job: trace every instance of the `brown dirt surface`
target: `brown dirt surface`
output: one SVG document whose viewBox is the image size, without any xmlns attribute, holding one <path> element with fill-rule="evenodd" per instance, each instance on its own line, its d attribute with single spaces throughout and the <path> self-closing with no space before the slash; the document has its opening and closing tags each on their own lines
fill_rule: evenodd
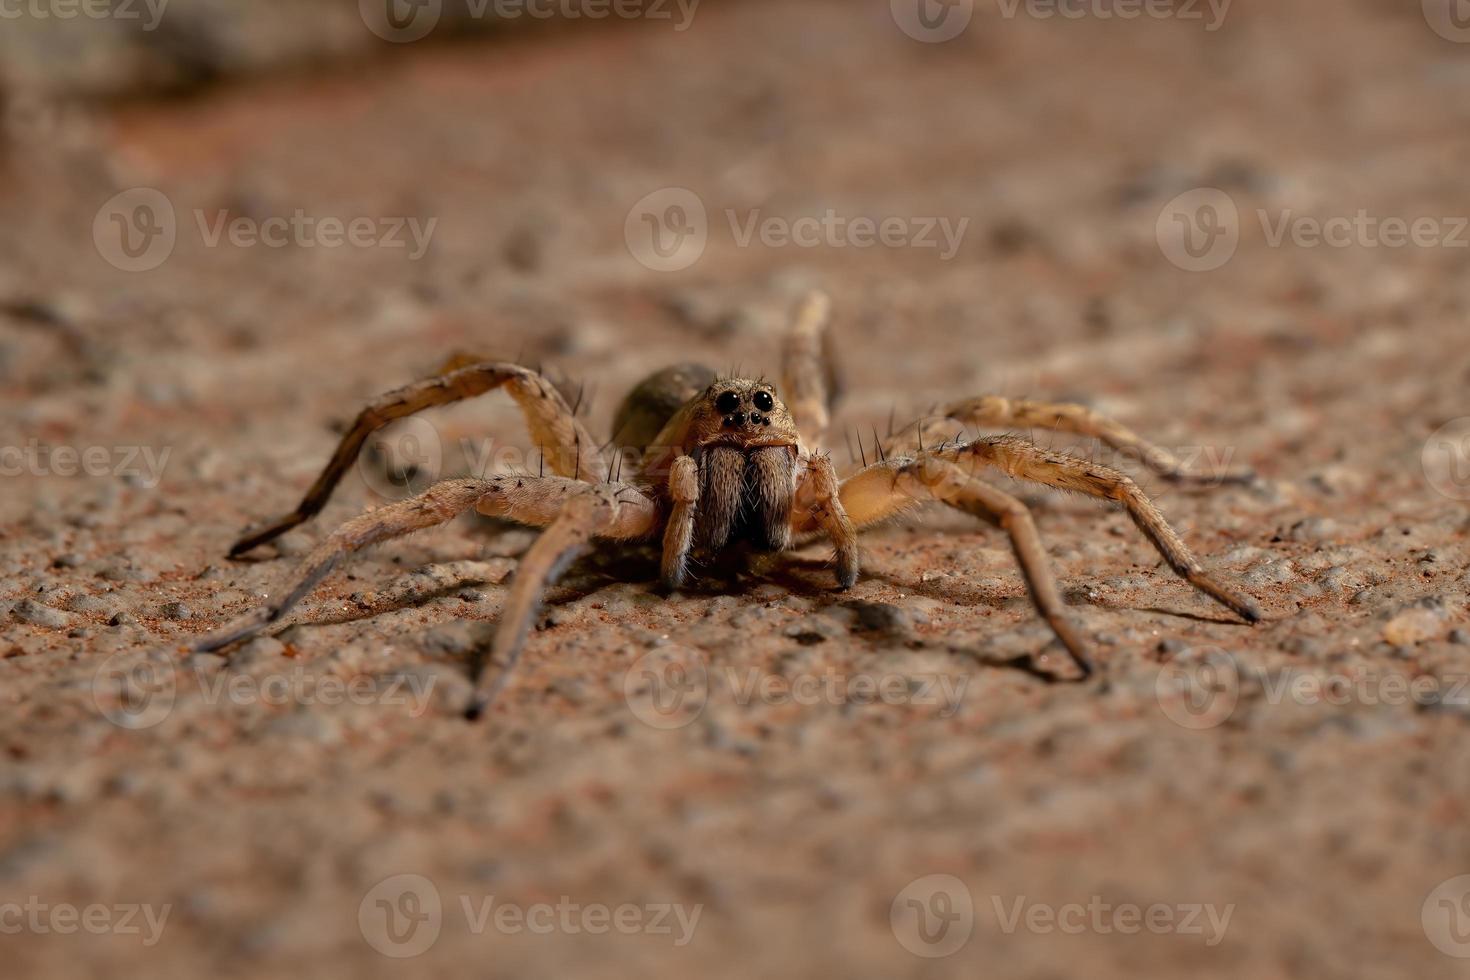
<svg viewBox="0 0 1470 980">
<path fill-rule="evenodd" d="M 944 44 L 906 37 L 887 3 L 757 1 L 701 6 L 691 25 L 613 22 L 472 42 L 405 44 L 378 61 L 213 87 L 189 99 L 42 110 L 6 145 L 0 207 L 0 695 L 0 948 L 14 977 L 482 976 L 1453 977 L 1468 954 L 1470 668 L 1465 231 L 1470 49 L 1434 31 L 1435 5 L 1289 1 L 1231 6 L 1224 20 L 1036 16 L 1036 3 L 978 2 L 966 31 Z M 1254 466 L 1257 483 L 1187 491 L 1128 467 L 1211 568 L 1260 599 L 1267 621 L 1243 626 L 1174 576 L 1119 510 L 999 479 L 1033 504 L 1058 578 L 1104 668 L 1089 684 L 1047 683 L 1064 656 L 1031 606 L 1002 532 L 942 507 L 866 535 L 859 585 L 837 593 L 823 543 L 750 568 L 714 568 L 682 595 L 661 596 L 648 549 L 599 548 L 554 587 L 516 678 L 489 718 L 473 726 L 458 715 L 529 533 L 469 518 L 359 555 L 312 594 L 282 629 L 214 656 L 181 656 L 190 639 L 261 605 L 329 529 L 393 493 L 384 466 L 423 480 L 475 471 L 485 448 L 531 453 L 512 403 L 499 395 L 432 413 L 351 476 L 321 517 L 242 562 L 223 557 L 241 530 L 293 507 L 362 403 L 466 350 L 538 364 L 586 390 L 584 416 L 605 435 L 620 394 L 655 368 L 684 359 L 772 374 L 791 302 L 812 285 L 831 291 L 847 388 L 837 431 L 861 436 L 979 392 L 1081 401 L 1200 461 Z M 956 248 L 857 244 L 828 229 L 814 247 L 741 237 L 751 217 L 786 222 L 833 215 L 966 224 Z M 399 248 L 211 241 L 218 215 L 255 224 L 296 215 L 405 222 Z M 633 257 L 643 214 L 671 219 L 669 187 L 690 190 L 707 212 L 707 247 L 687 269 L 657 272 Z M 171 253 L 132 272 L 113 218 L 147 232 L 141 187 L 173 211 Z M 1183 232 L 1239 231 L 1234 254 L 1181 252 Z M 1037 442 L 1118 463 L 1088 441 L 1035 430 Z M 1385 219 L 1430 221 L 1419 240 L 1392 245 Z M 1310 223 L 1353 218 L 1345 243 L 1315 242 Z M 416 256 L 406 218 L 433 232 Z"/>
</svg>

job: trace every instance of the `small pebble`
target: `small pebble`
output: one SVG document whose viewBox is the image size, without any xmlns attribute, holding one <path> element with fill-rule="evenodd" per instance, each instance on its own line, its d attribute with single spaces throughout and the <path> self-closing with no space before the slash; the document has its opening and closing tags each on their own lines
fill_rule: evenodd
<svg viewBox="0 0 1470 980">
<path fill-rule="evenodd" d="M 60 629 L 72 626 L 76 621 L 74 616 L 27 598 L 16 603 L 11 610 L 12 617 L 20 622 L 43 627 Z"/>
</svg>

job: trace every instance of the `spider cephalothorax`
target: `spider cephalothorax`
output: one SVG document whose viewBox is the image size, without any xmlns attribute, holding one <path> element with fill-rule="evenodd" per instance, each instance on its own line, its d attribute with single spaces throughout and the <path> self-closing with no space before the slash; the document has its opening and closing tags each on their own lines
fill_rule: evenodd
<svg viewBox="0 0 1470 980">
<path fill-rule="evenodd" d="M 675 411 L 651 445 L 653 459 L 676 461 L 683 455 L 692 459 L 698 473 L 698 505 L 695 511 L 695 542 L 711 553 L 740 542 L 765 552 L 787 549 L 791 539 L 791 517 L 801 445 L 799 431 L 772 384 L 743 378 L 717 379 Z M 660 476 L 652 466 L 644 467 L 645 475 Z"/>
<path fill-rule="evenodd" d="M 230 555 L 243 554 L 318 514 L 372 432 L 396 419 L 503 387 L 518 402 L 554 476 L 498 475 L 442 481 L 420 495 L 351 520 L 321 542 L 281 599 L 256 615 L 204 638 L 194 650 L 215 650 L 279 620 L 349 553 L 393 537 L 442 523 L 469 509 L 547 529 L 522 559 L 502 611 L 491 661 L 505 665 L 493 678 L 481 679 L 471 713 L 480 714 L 510 676 L 544 589 L 591 540 L 662 540 L 662 582 L 673 589 L 687 582 L 691 551 L 717 552 L 737 544 L 774 552 L 822 535 L 835 545 L 834 568 L 839 588 L 855 584 L 859 567 L 856 531 L 934 500 L 986 519 L 1007 531 L 1034 603 L 1085 677 L 1093 670 L 1091 656 L 1058 591 L 1030 511 L 1020 499 L 980 478 L 990 468 L 1011 476 L 1112 501 L 1124 508 L 1174 572 L 1249 622 L 1261 616 L 1254 602 L 1210 576 L 1144 493 L 1123 472 L 1008 435 L 955 441 L 956 429 L 1040 427 L 1094 437 L 1175 483 L 1200 480 L 1171 454 L 1083 406 L 983 397 L 957 401 L 901 430 L 880 445 L 877 459 L 840 480 L 823 445 L 835 384 L 827 322 L 830 303 L 818 292 L 800 303 L 785 343 L 781 390 L 763 380 L 717 377 L 705 368 L 687 364 L 659 371 L 634 388 L 617 412 L 607 454 L 590 450 L 598 444 L 550 381 L 522 365 L 459 356 L 438 376 L 383 395 L 364 409 L 296 511 L 235 543 Z M 1248 471 L 1212 475 L 1215 482 L 1244 481 Z"/>
</svg>

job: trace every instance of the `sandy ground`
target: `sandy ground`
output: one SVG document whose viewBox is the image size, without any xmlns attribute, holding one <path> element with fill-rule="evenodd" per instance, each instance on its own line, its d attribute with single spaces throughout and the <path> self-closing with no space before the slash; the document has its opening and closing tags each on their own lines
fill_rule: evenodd
<svg viewBox="0 0 1470 980">
<path fill-rule="evenodd" d="M 473 45 L 405 45 L 393 58 L 318 77 L 217 88 L 189 101 L 41 114 L 7 150 L 0 208 L 0 465 L 0 693 L 0 943 L 14 976 L 524 976 L 1453 977 L 1470 954 L 1470 780 L 1463 746 L 1470 714 L 1467 542 L 1465 196 L 1470 48 L 1439 35 L 1415 4 L 1290 2 L 1233 7 L 1216 31 L 1191 18 L 1045 18 L 1026 5 L 978 3 L 964 32 L 942 44 L 907 37 L 887 4 L 772 1 L 702 7 L 687 31 L 653 20 Z M 860 584 L 837 594 L 823 545 L 662 598 L 648 551 L 608 549 L 583 560 L 554 592 L 515 683 L 478 727 L 457 716 L 529 534 L 468 519 L 364 554 L 310 597 L 284 630 L 213 657 L 180 657 L 187 640 L 260 604 L 329 528 L 413 483 L 477 470 L 487 450 L 532 451 L 509 401 L 498 396 L 429 415 L 354 473 L 321 518 L 242 563 L 223 558 L 239 531 L 293 506 L 362 402 L 466 349 L 543 364 L 586 389 L 585 415 L 604 434 L 621 392 L 655 367 L 691 357 L 768 372 L 791 299 L 813 284 L 833 292 L 849 384 L 840 422 L 852 434 L 976 392 L 1081 400 L 1201 462 L 1255 466 L 1258 484 L 1184 492 L 1129 466 L 1208 564 L 1260 599 L 1269 621 L 1242 626 L 1173 576 L 1122 514 L 1088 500 L 1028 490 L 1059 577 L 1106 669 L 1089 685 L 1046 684 L 1060 650 L 1033 613 L 1001 532 L 944 509 L 867 536 Z M 250 228 L 296 215 L 364 220 L 371 245 L 330 248 L 298 229 L 284 249 L 211 233 L 222 213 Z M 864 248 L 829 222 L 812 248 L 743 232 L 751 220 L 786 222 L 897 217 L 898 243 Z M 707 213 L 706 247 L 687 268 L 695 245 L 650 257 L 644 216 L 680 224 L 688 190 Z M 1036 440 L 1113 461 L 1096 446 L 1037 430 Z M 965 225 L 952 254 L 922 228 Z M 1384 219 L 1429 220 L 1407 244 Z M 1314 240 L 1312 225 L 1336 218 L 1344 239 Z M 416 257 L 409 219 L 433 233 Z"/>
</svg>

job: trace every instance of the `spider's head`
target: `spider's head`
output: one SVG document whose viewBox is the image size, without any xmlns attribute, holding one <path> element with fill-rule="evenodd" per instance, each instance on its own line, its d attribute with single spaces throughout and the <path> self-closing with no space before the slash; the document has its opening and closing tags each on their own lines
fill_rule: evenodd
<svg viewBox="0 0 1470 980">
<path fill-rule="evenodd" d="M 736 541 L 744 541 L 760 550 L 781 550 L 789 545 L 799 439 L 796 424 L 771 385 L 762 380 L 719 379 L 686 405 L 683 413 L 681 449 L 696 458 L 699 468 L 700 494 L 696 520 L 697 538 L 712 553 Z"/>
<path fill-rule="evenodd" d="M 695 409 L 691 430 L 698 445 L 703 447 L 726 445 L 745 449 L 776 446 L 795 446 L 798 442 L 798 434 L 794 421 L 769 383 L 744 379 L 720 379 L 709 386 L 700 398 Z"/>
</svg>

